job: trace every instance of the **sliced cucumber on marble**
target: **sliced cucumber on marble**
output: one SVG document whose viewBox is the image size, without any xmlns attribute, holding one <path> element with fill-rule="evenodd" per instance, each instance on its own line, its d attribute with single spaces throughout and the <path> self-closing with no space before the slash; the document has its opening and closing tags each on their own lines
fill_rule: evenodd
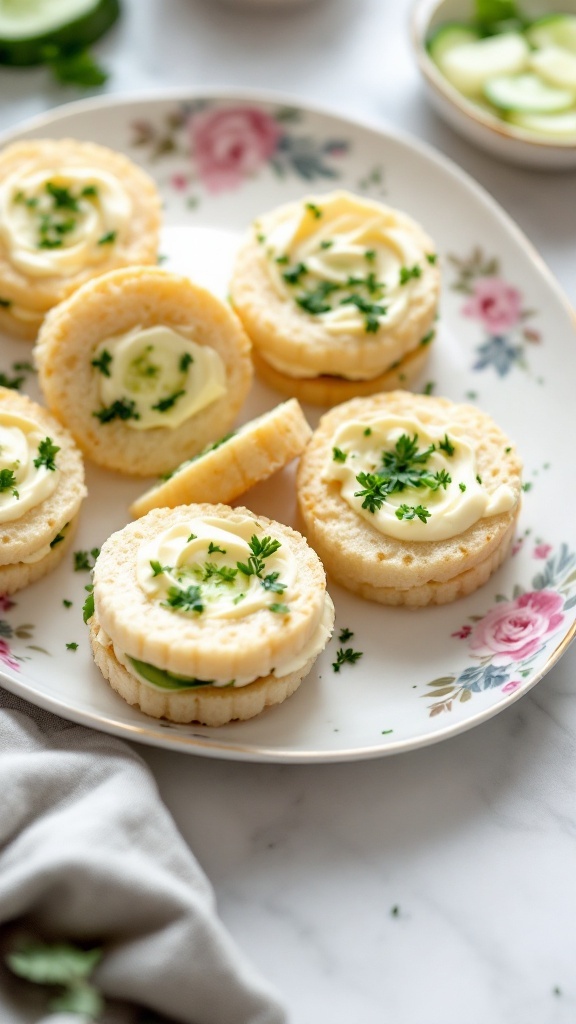
<svg viewBox="0 0 576 1024">
<path fill-rule="evenodd" d="M 532 73 L 516 75 L 500 75 L 491 77 L 485 82 L 483 91 L 486 98 L 501 111 L 519 113 L 558 113 L 567 110 L 574 105 L 574 93 L 569 90 L 557 88 L 546 84 L 540 77 Z"/>
<path fill-rule="evenodd" d="M 97 40 L 114 24 L 120 13 L 120 0 L 19 0 L 0 0 L 0 64 L 28 66 L 46 62 L 46 51 L 51 48 L 64 53 L 82 50 Z"/>
</svg>

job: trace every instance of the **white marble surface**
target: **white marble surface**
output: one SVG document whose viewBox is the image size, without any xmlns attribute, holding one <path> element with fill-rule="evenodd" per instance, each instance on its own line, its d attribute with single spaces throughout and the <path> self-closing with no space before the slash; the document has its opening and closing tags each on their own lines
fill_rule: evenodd
<svg viewBox="0 0 576 1024">
<path fill-rule="evenodd" d="M 284 996 L 291 1024 L 572 1024 L 576 1019 L 576 650 L 575 646 L 531 693 L 492 721 L 447 743 L 395 758 L 350 764 L 290 767 L 225 763 L 140 747 L 177 822 L 215 886 L 220 912 L 232 934 Z M 326 0 L 272 15 L 234 11 L 212 0 L 125 0 L 126 18 L 97 50 L 113 72 L 105 92 L 132 93 L 173 86 L 269 88 L 409 132 L 431 143 L 474 175 L 517 220 L 575 303 L 576 299 L 576 173 L 549 174 L 506 167 L 462 141 L 428 109 L 408 46 L 408 0 Z M 0 72 L 0 129 L 10 128 L 27 117 L 79 96 L 78 92 L 51 85 L 44 70 Z M 575 351 L 566 354 L 567 369 L 575 371 Z"/>
</svg>

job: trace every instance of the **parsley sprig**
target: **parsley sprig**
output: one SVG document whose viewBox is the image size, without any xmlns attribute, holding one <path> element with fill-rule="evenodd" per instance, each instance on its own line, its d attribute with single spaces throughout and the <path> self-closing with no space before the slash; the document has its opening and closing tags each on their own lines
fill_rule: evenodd
<svg viewBox="0 0 576 1024">
<path fill-rule="evenodd" d="M 339 672 L 342 666 L 346 664 L 354 665 L 363 655 L 362 651 L 356 651 L 351 648 L 339 648 L 336 653 L 336 661 L 332 663 L 333 672 Z"/>
<path fill-rule="evenodd" d="M 52 471 L 56 470 L 55 456 L 60 450 L 59 446 L 54 445 L 50 437 L 47 437 L 38 444 L 38 456 L 34 459 L 33 463 L 36 468 L 43 466 Z"/>
<path fill-rule="evenodd" d="M 11 491 L 12 495 L 17 499 L 19 498 L 19 493 L 16 487 L 16 483 L 17 483 L 14 471 L 8 468 L 0 469 L 0 492 Z"/>
<path fill-rule="evenodd" d="M 380 509 L 389 495 L 409 489 L 426 488 L 433 492 L 446 488 L 453 480 L 445 468 L 433 473 L 426 466 L 432 454 L 438 449 L 434 443 L 422 450 L 418 450 L 418 434 L 410 437 L 406 434 L 402 434 L 392 450 L 382 451 L 382 466 L 374 472 L 361 472 L 355 478 L 362 488 L 354 493 L 354 497 L 363 497 L 362 507 L 372 513 Z M 403 503 L 395 513 L 398 518 L 410 520 L 417 518 L 426 523 L 431 514 L 423 505 L 412 506 Z M 448 454 L 454 454 L 454 448 L 446 434 L 444 440 L 437 446 Z"/>
</svg>

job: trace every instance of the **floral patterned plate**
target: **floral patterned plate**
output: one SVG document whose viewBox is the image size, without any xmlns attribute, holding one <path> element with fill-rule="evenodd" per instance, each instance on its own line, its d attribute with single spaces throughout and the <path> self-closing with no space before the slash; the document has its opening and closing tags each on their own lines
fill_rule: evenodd
<svg viewBox="0 0 576 1024">
<path fill-rule="evenodd" d="M 525 238 L 491 198 L 458 168 L 416 142 L 272 98 L 172 95 L 163 97 L 77 103 L 26 125 L 15 137 L 70 136 L 100 142 L 127 153 L 154 175 L 165 201 L 164 265 L 188 273 L 223 296 L 239 236 L 256 214 L 307 192 L 345 187 L 405 209 L 424 225 L 436 241 L 445 277 L 437 343 L 420 388 L 483 407 L 516 440 L 525 460 L 525 496 L 512 556 L 483 589 L 453 605 L 416 611 L 378 607 L 331 586 L 337 612 L 336 632 L 312 674 L 289 701 L 254 720 L 217 729 L 176 725 L 147 718 L 115 696 L 92 664 L 81 609 L 95 552 L 107 535 L 127 521 L 127 507 L 144 485 L 88 467 L 89 492 L 74 553 L 52 576 L 0 603 L 1 682 L 10 690 L 78 722 L 147 743 L 212 757 L 277 762 L 338 761 L 391 754 L 441 740 L 481 723 L 523 695 L 550 669 L 574 636 L 576 611 L 576 480 L 571 433 L 562 427 L 571 417 L 573 380 L 565 368 L 574 360 L 574 328 L 568 304 Z M 242 500 L 256 511 L 295 522 L 293 466 L 251 492 Z M 27 346 L 7 339 L 1 342 L 0 369 L 5 379 L 38 397 Z M 257 384 L 242 417 L 248 419 L 277 403 L 280 396 Z M 313 423 L 319 412 L 308 410 Z"/>
</svg>

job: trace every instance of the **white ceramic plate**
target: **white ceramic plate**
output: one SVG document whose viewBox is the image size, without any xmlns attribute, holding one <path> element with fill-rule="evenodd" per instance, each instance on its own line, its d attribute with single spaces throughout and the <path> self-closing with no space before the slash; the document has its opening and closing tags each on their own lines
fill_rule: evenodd
<svg viewBox="0 0 576 1024">
<path fill-rule="evenodd" d="M 10 600 L 0 598 L 0 666 L 3 685 L 33 702 L 73 720 L 135 740 L 182 751 L 227 759 L 288 762 L 337 761 L 396 753 L 444 739 L 490 718 L 530 689 L 562 654 L 576 631 L 576 475 L 573 470 L 573 396 L 574 328 L 568 304 L 528 242 L 488 195 L 456 167 L 416 142 L 315 111 L 300 109 L 274 98 L 174 96 L 77 103 L 27 125 L 14 137 L 72 137 L 99 142 L 129 154 L 155 177 L 165 201 L 164 266 L 189 274 L 224 296 L 238 236 L 257 213 L 308 192 L 347 187 L 404 209 L 423 224 L 436 241 L 445 277 L 438 339 L 421 385 L 457 401 L 472 400 L 493 417 L 518 443 L 526 464 L 526 490 L 514 554 L 484 588 L 457 604 L 417 611 L 383 608 L 331 587 L 337 611 L 336 633 L 314 671 L 289 701 L 251 721 L 217 729 L 176 725 L 147 718 L 115 696 L 92 664 L 81 609 L 89 573 L 74 571 L 71 557 L 52 575 Z M 88 467 L 89 494 L 75 548 L 89 551 L 127 521 L 127 506 L 145 485 Z M 287 522 L 295 522 L 293 466 L 242 498 L 250 508 Z M 25 375 L 24 389 L 38 398 L 32 373 L 12 368 L 30 357 L 26 344 L 2 339 L 0 370 L 10 376 Z M 241 418 L 247 419 L 276 404 L 280 397 L 257 385 Z M 337 672 L 332 667 L 340 647 L 362 652 L 361 658 Z M 355 634 L 343 644 L 337 639 L 342 628 Z M 319 412 L 307 409 L 314 424 Z"/>
</svg>

